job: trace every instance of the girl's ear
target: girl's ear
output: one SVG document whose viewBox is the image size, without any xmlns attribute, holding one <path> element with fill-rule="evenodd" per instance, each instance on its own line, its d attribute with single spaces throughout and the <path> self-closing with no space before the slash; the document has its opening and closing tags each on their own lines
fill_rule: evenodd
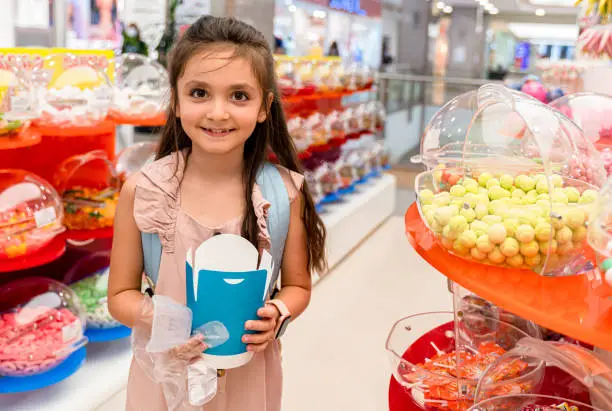
<svg viewBox="0 0 612 411">
<path fill-rule="evenodd" d="M 265 109 L 263 106 L 258 115 L 257 122 L 261 123 L 265 121 L 267 117 L 267 113 L 270 111 L 271 105 L 274 99 L 274 94 L 271 92 L 269 92 L 265 103 Z"/>
</svg>

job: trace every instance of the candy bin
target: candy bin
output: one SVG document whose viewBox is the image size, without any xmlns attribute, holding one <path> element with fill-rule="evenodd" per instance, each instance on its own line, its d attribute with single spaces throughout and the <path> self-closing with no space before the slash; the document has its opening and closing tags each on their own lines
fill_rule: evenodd
<svg viewBox="0 0 612 411">
<path fill-rule="evenodd" d="M 596 410 L 602 411 L 612 409 L 612 391 L 610 387 L 612 383 L 612 370 L 594 353 L 582 347 L 566 343 L 546 342 L 529 337 L 525 337 L 516 343 L 514 348 L 495 359 L 490 365 L 480 380 L 474 396 L 475 403 L 468 411 L 512 411 L 519 410 L 530 411 L 577 410 L 581 411 Z M 501 396 L 490 389 L 491 384 L 496 382 L 499 374 L 507 368 L 507 364 L 520 361 L 528 362 L 545 361 L 549 367 L 557 367 L 575 379 L 564 387 L 568 398 L 556 396 L 528 394 L 513 392 Z M 587 404 L 573 397 L 585 394 L 590 398 L 591 404 Z"/>
<path fill-rule="evenodd" d="M 84 61 L 77 56 L 66 53 L 60 61 L 52 56 L 47 57 L 44 64 L 32 71 L 32 80 L 37 98 L 40 103 L 40 116 L 35 122 L 36 126 L 49 127 L 92 126 L 101 123 L 106 119 L 113 97 L 113 90 L 109 79 L 104 70 L 96 66 L 92 62 Z"/>
<path fill-rule="evenodd" d="M 303 127 L 306 133 L 306 139 L 315 145 L 321 145 L 326 144 L 330 137 L 327 132 L 324 121 L 325 117 L 321 113 L 315 112 L 308 117 L 303 123 Z"/>
<path fill-rule="evenodd" d="M 341 179 L 334 167 L 329 163 L 323 163 L 317 168 L 313 172 L 315 180 L 320 183 L 322 192 L 324 197 L 321 203 L 327 203 L 337 201 L 336 194 L 341 184 Z"/>
<path fill-rule="evenodd" d="M 488 366 L 513 347 L 521 339 L 530 335 L 510 324 L 485 316 L 467 313 L 463 316 L 455 319 L 452 312 L 431 312 L 418 314 L 401 319 L 393 326 L 386 342 L 386 348 L 392 373 L 395 379 L 411 396 L 414 404 L 425 410 L 465 410 L 472 405 L 479 380 L 485 372 Z M 510 393 L 528 393 L 537 392 L 543 380 L 545 365 L 543 361 L 532 361 L 517 359 L 503 363 L 505 367 L 496 374 L 496 379 L 486 385 L 487 390 L 498 395 Z"/>
<path fill-rule="evenodd" d="M 343 142 L 345 137 L 345 128 L 343 123 L 341 119 L 341 114 L 337 111 L 333 111 L 325 117 L 324 123 L 326 131 L 330 141 Z"/>
<path fill-rule="evenodd" d="M 290 118 L 287 122 L 287 128 L 289 133 L 293 140 L 297 150 L 300 152 L 305 151 L 312 143 L 311 134 L 306 130 L 304 126 L 305 121 L 302 117 L 296 116 L 297 117 Z"/>
<path fill-rule="evenodd" d="M 35 103 L 30 82 L 25 79 L 22 72 L 16 69 L 6 68 L 0 68 L 0 139 L 10 137 L 14 137 L 29 126 L 30 121 L 35 115 Z"/>
<path fill-rule="evenodd" d="M 274 56 L 275 62 L 275 67 L 278 87 L 280 92 L 283 97 L 287 97 L 295 95 L 297 93 L 296 76 L 296 63 L 293 59 L 283 56 Z"/>
<path fill-rule="evenodd" d="M 297 91 L 297 95 L 311 95 L 315 93 L 318 89 L 315 79 L 315 67 L 318 62 L 308 59 L 298 60 L 297 67 L 295 78 Z"/>
<path fill-rule="evenodd" d="M 429 170 L 418 175 L 415 182 L 420 216 L 439 243 L 453 255 L 479 263 L 512 268 L 528 269 L 545 276 L 573 275 L 583 271 L 589 263 L 584 254 L 588 218 L 596 202 L 599 190 L 605 179 L 605 172 L 595 147 L 573 122 L 552 108 L 501 86 L 487 85 L 450 101 L 434 116 L 424 132 L 421 144 L 421 159 Z"/>
<path fill-rule="evenodd" d="M 124 149 L 117 157 L 115 161 L 115 170 L 122 184 L 132 175 L 136 173 L 146 165 L 154 161 L 158 148 L 158 144 L 154 142 L 141 142 L 132 145 Z"/>
<path fill-rule="evenodd" d="M 125 120 L 129 121 L 155 118 L 164 115 L 168 101 L 169 87 L 169 81 L 167 72 L 163 66 L 148 57 L 131 53 L 127 53 L 119 56 L 113 60 L 114 71 L 113 100 L 109 112 L 110 117 L 118 121 Z"/>
<path fill-rule="evenodd" d="M 571 119 L 581 128 L 585 135 L 595 146 L 600 152 L 607 175 L 612 175 L 612 97 L 593 93 L 577 93 L 562 97 L 550 103 L 550 106 L 558 110 Z"/>
<path fill-rule="evenodd" d="M 92 230 L 110 228 L 113 224 L 116 206 L 119 195 L 120 182 L 114 166 L 109 160 L 105 152 L 99 150 L 67 158 L 59 167 L 55 176 L 55 184 L 62 197 L 64 205 L 64 225 L 70 230 Z"/>
<path fill-rule="evenodd" d="M 353 164 L 349 161 L 347 153 L 343 153 L 341 157 L 335 162 L 334 166 L 340 178 L 340 190 L 346 190 L 352 187 L 353 185 L 358 179 L 357 171 Z"/>
<path fill-rule="evenodd" d="M 341 116 L 341 120 L 344 124 L 345 136 L 348 139 L 356 139 L 361 136 L 360 132 L 363 128 L 359 120 L 355 114 L 355 110 L 352 108 L 348 108 L 342 112 Z"/>
<path fill-rule="evenodd" d="M 56 236 L 64 231 L 62 224 L 63 210 L 60 197 L 53 187 L 47 182 L 32 174 L 22 170 L 0 170 L 0 261 L 20 257 L 27 257 L 35 253 L 47 245 Z"/>
<path fill-rule="evenodd" d="M 320 181 L 315 177 L 314 173 L 310 171 L 306 171 L 304 174 L 305 180 L 307 184 L 308 189 L 313 199 L 315 205 L 319 205 L 324 197 L 322 186 Z"/>
<path fill-rule="evenodd" d="M 604 283 L 612 287 L 612 176 L 602 189 L 595 210 L 591 213 L 588 229 L 588 241 L 591 248 L 595 251 L 597 263 Z M 612 288 L 610 294 L 612 295 Z"/>
<path fill-rule="evenodd" d="M 327 80 L 327 87 L 329 91 L 334 92 L 339 92 L 344 91 L 345 76 L 344 69 L 342 62 L 340 58 L 330 58 L 330 74 Z"/>
<path fill-rule="evenodd" d="M 77 297 L 69 288 L 58 282 L 47 278 L 34 277 L 14 281 L 3 286 L 0 291 L 0 375 L 10 377 L 25 377 L 43 373 L 59 365 L 69 356 L 87 343 L 87 339 L 84 335 L 85 313 Z"/>
</svg>

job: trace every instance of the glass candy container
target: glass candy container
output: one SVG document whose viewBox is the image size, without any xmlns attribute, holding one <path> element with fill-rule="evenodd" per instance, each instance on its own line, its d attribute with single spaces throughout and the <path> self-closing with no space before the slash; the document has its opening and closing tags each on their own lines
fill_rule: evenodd
<svg viewBox="0 0 612 411">
<path fill-rule="evenodd" d="M 280 94 L 284 97 L 288 97 L 296 94 L 298 90 L 298 86 L 296 76 L 296 62 L 294 59 L 283 56 L 275 56 L 275 67 L 277 78 L 277 82 Z"/>
<path fill-rule="evenodd" d="M 585 135 L 595 146 L 600 152 L 604 167 L 608 176 L 612 175 L 612 97 L 593 93 L 579 93 L 564 96 L 551 102 L 550 106 L 558 110 L 576 123 L 583 131 Z"/>
<path fill-rule="evenodd" d="M 32 80 L 37 98 L 40 103 L 40 117 L 34 122 L 40 126 L 64 127 L 71 126 L 95 126 L 106 119 L 113 97 L 113 93 L 110 81 L 103 68 L 96 66 L 94 62 L 85 60 L 75 55 L 65 53 L 60 60 L 52 56 L 45 57 L 45 63 L 32 72 Z"/>
<path fill-rule="evenodd" d="M 0 69 L 0 138 L 5 137 L 10 137 L 19 133 L 28 127 L 31 119 L 35 117 L 35 105 L 31 86 L 30 82 L 25 79 L 21 71 L 16 68 L 7 67 Z"/>
<path fill-rule="evenodd" d="M 326 144 L 330 137 L 325 126 L 325 118 L 320 112 L 315 112 L 306 119 L 303 124 L 306 134 L 306 139 L 312 144 L 317 145 L 321 145 Z"/>
<path fill-rule="evenodd" d="M 26 256 L 37 251 L 46 245 L 57 235 L 64 231 L 62 224 L 63 210 L 60 197 L 50 184 L 35 175 L 22 170 L 0 170 L 0 260 Z"/>
<path fill-rule="evenodd" d="M 84 335 L 85 321 L 85 313 L 77 297 L 69 288 L 58 282 L 48 278 L 35 277 L 13 281 L 0 289 L 0 376 L 28 376 L 38 374 L 49 370 L 60 364 L 64 359 L 87 343 L 87 339 Z"/>
<path fill-rule="evenodd" d="M 85 154 L 71 157 L 65 160 L 59 167 L 55 176 L 55 184 L 63 200 L 64 206 L 64 225 L 71 230 L 89 230 L 112 227 L 119 194 L 120 182 L 114 166 L 108 159 L 105 151 L 97 150 Z"/>
<path fill-rule="evenodd" d="M 297 116 L 292 118 L 287 121 L 287 128 L 289 133 L 292 138 L 298 152 L 302 152 L 306 150 L 310 146 L 312 142 L 311 135 L 304 127 L 305 121 L 302 117 Z"/>
<path fill-rule="evenodd" d="M 591 215 L 588 228 L 588 241 L 591 248 L 595 251 L 597 263 L 603 280 L 608 286 L 612 287 L 612 176 L 600 191 L 600 195 L 595 209 Z"/>
<path fill-rule="evenodd" d="M 146 165 L 154 161 L 158 148 L 158 144 L 154 142 L 141 142 L 129 146 L 120 152 L 115 161 L 115 169 L 121 183 L 125 182 L 129 177 L 140 170 Z"/>
<path fill-rule="evenodd" d="M 137 54 L 127 53 L 121 55 L 113 60 L 114 72 L 114 84 L 113 101 L 109 113 L 111 118 L 118 119 L 137 120 L 153 118 L 164 114 L 168 100 L 169 86 L 168 74 L 164 67 L 150 58 Z"/>
<path fill-rule="evenodd" d="M 503 321 L 477 314 L 467 313 L 461 317 L 454 318 L 452 312 L 431 312 L 414 315 L 404 318 L 395 323 L 387 339 L 386 348 L 392 373 L 396 381 L 410 393 L 413 400 L 421 409 L 442 411 L 449 410 L 455 411 L 468 409 L 473 402 L 479 378 L 483 375 L 489 364 L 493 363 L 497 358 L 513 348 L 520 339 L 529 336 L 539 337 L 538 330 L 534 327 L 530 334 Z M 540 387 L 544 376 L 545 365 L 543 361 L 529 361 L 518 360 L 506 362 L 503 370 L 496 374 L 496 379 L 488 384 L 486 389 L 499 395 L 510 393 L 532 393 Z M 456 333 L 460 335 L 460 339 L 456 339 Z"/>
<path fill-rule="evenodd" d="M 506 267 L 530 269 L 540 274 L 552 276 L 576 274 L 586 267 L 587 262 L 583 255 L 587 229 L 587 222 L 605 178 L 603 166 L 595 147 L 573 122 L 557 111 L 531 98 L 498 85 L 486 85 L 449 101 L 432 119 L 422 137 L 420 159 L 429 169 L 416 177 L 419 213 L 440 244 L 454 255 L 477 262 Z"/>
<path fill-rule="evenodd" d="M 594 353 L 576 345 L 563 343 L 547 342 L 527 337 L 517 342 L 514 348 L 496 359 L 489 367 L 483 375 L 478 385 L 475 396 L 475 404 L 468 411 L 514 411 L 518 410 L 531 411 L 539 410 L 544 411 L 552 411 L 556 409 L 584 411 L 595 410 L 603 411 L 612 409 L 612 370 Z M 588 390 L 592 404 L 588 405 L 571 398 L 569 399 L 544 395 L 519 395 L 515 391 L 509 395 L 499 396 L 488 387 L 497 379 L 497 375 L 505 369 L 508 363 L 519 361 L 546 361 L 547 365 L 557 367 L 576 379 L 569 384 L 568 393 L 575 394 Z M 562 408 L 564 403 L 567 408 Z M 573 406 L 578 408 L 569 408 Z"/>
</svg>

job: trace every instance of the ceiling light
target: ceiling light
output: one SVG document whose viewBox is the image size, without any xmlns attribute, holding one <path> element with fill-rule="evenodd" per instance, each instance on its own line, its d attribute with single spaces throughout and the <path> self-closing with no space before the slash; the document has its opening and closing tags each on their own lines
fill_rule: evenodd
<svg viewBox="0 0 612 411">
<path fill-rule="evenodd" d="M 449 5 L 443 8 L 443 12 L 448 14 L 452 13 L 453 9 L 453 7 Z"/>
<path fill-rule="evenodd" d="M 488 0 L 480 0 L 478 1 L 481 6 L 486 6 L 488 4 Z"/>
<path fill-rule="evenodd" d="M 297 7 L 293 4 L 289 5 L 288 8 L 289 12 L 294 13 L 297 9 Z"/>
<path fill-rule="evenodd" d="M 499 10 L 498 9 L 494 7 L 495 8 L 493 8 L 487 12 L 492 15 L 495 15 L 499 13 Z"/>
<path fill-rule="evenodd" d="M 535 10 L 535 15 L 538 16 L 544 16 L 546 15 L 546 11 L 543 9 L 539 8 Z"/>
<path fill-rule="evenodd" d="M 496 7 L 492 4 L 486 4 L 488 5 L 484 6 L 485 10 L 489 11 L 493 9 L 494 8 Z"/>
<path fill-rule="evenodd" d="M 437 9 L 442 9 L 446 6 L 444 2 L 442 1 L 438 1 L 436 5 Z"/>
<path fill-rule="evenodd" d="M 317 18 L 324 19 L 326 16 L 326 12 L 323 10 L 314 10 L 312 14 L 313 14 L 313 16 Z"/>
</svg>

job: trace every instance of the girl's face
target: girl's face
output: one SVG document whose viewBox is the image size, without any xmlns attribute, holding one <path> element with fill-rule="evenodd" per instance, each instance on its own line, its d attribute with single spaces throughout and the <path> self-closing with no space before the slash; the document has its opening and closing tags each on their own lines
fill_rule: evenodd
<svg viewBox="0 0 612 411">
<path fill-rule="evenodd" d="M 254 130 L 257 123 L 266 120 L 266 114 L 262 104 L 262 93 L 249 61 L 239 57 L 232 58 L 233 50 L 229 48 L 213 52 L 202 52 L 189 59 L 182 76 L 178 81 L 177 93 L 178 101 L 176 112 L 186 133 L 191 139 L 194 146 L 207 153 L 216 154 L 225 154 L 241 148 Z"/>
</svg>

